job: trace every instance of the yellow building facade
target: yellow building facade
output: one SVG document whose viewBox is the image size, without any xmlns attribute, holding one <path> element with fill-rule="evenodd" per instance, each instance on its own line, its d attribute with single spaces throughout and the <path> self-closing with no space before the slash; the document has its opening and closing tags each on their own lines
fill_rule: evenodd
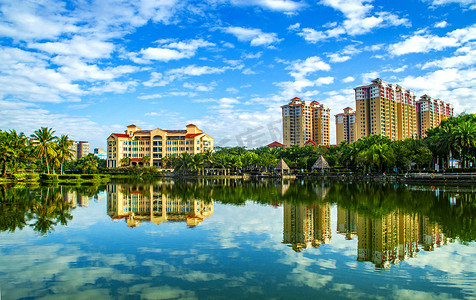
<svg viewBox="0 0 476 300">
<path fill-rule="evenodd" d="M 295 145 L 302 147 L 307 141 L 312 140 L 320 145 L 330 145 L 329 124 L 330 110 L 327 106 L 316 101 L 309 102 L 296 97 L 295 97 L 286 105 L 282 106 L 283 132 L 283 144 L 287 147 Z"/>
<path fill-rule="evenodd" d="M 386 136 L 393 140 L 399 140 L 413 137 L 417 137 L 415 92 L 407 90 L 396 84 L 390 84 L 382 80 L 377 78 L 369 85 L 354 88 L 355 92 L 356 112 L 356 140 L 371 135 L 381 135 Z"/>
<path fill-rule="evenodd" d="M 353 143 L 355 140 L 355 131 L 356 125 L 355 120 L 356 122 L 355 112 L 352 108 L 348 107 L 344 109 L 344 113 L 342 113 L 335 115 L 336 131 L 336 144 L 340 144 L 343 140 L 347 143 Z"/>
<path fill-rule="evenodd" d="M 107 140 L 107 168 L 114 168 L 120 167 L 122 159 L 128 157 L 132 165 L 142 165 L 142 158 L 146 156 L 150 157 L 149 166 L 162 167 L 161 159 L 165 157 L 178 155 L 184 152 L 194 155 L 195 154 L 213 150 L 213 138 L 192 124 L 188 124 L 185 130 L 163 130 L 159 128 L 151 130 L 143 130 L 135 125 L 129 125 L 124 133 L 112 133 Z"/>
<path fill-rule="evenodd" d="M 421 138 L 426 137 L 427 130 L 436 127 L 440 125 L 441 121 L 445 119 L 453 116 L 453 106 L 438 99 L 434 99 L 427 95 L 423 95 L 416 103 L 417 124 L 418 136 Z"/>
<path fill-rule="evenodd" d="M 124 219 L 129 227 L 137 227 L 143 222 L 152 222 L 156 224 L 169 221 L 180 222 L 185 222 L 188 227 L 195 227 L 205 219 L 211 216 L 214 212 L 214 202 L 210 201 L 206 203 L 203 201 L 192 199 L 184 201 L 178 198 L 170 196 L 162 191 L 163 186 L 154 186 L 150 185 L 142 189 L 135 187 L 116 185 L 111 184 L 107 186 L 107 213 L 113 219 L 117 220 Z"/>
</svg>

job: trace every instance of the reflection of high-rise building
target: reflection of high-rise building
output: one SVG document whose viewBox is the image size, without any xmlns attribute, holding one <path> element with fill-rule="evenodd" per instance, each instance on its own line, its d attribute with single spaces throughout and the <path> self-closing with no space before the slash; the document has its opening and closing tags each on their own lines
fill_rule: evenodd
<svg viewBox="0 0 476 300">
<path fill-rule="evenodd" d="M 303 205 L 295 205 L 287 203 L 284 203 L 284 220 L 283 243 L 290 244 L 295 251 L 300 252 L 302 248 L 317 247 L 322 244 L 326 244 L 330 242 L 331 236 L 330 219 L 331 207 L 329 203 L 321 204 L 317 204 L 312 207 L 310 207 Z"/>
<path fill-rule="evenodd" d="M 434 222 L 432 222 L 426 217 L 422 217 L 420 223 L 420 235 L 419 240 L 420 244 L 422 244 L 425 251 L 431 251 L 436 248 L 443 246 L 447 243 L 447 239 L 446 239 L 442 230 L 440 226 Z"/>
<path fill-rule="evenodd" d="M 387 215 L 373 219 L 359 215 L 357 217 L 358 253 L 357 261 L 371 261 L 379 268 L 386 268 L 392 263 L 396 263 L 409 257 L 413 257 L 417 251 L 418 235 L 418 219 L 416 215 L 406 215 L 397 211 Z"/>
<path fill-rule="evenodd" d="M 340 233 L 345 234 L 346 239 L 348 240 L 352 240 L 357 231 L 356 214 L 351 212 L 350 210 L 341 208 L 342 207 L 337 207 L 337 232 Z"/>
<path fill-rule="evenodd" d="M 77 206 L 84 207 L 88 207 L 89 203 L 89 196 L 82 195 L 76 191 L 75 190 L 71 190 L 64 193 L 64 200 L 70 203 L 72 208 L 76 208 Z"/>
<path fill-rule="evenodd" d="M 214 206 L 213 201 L 207 203 L 194 199 L 183 201 L 181 199 L 173 198 L 162 192 L 158 186 L 151 186 L 141 189 L 137 188 L 135 189 L 123 188 L 119 185 L 110 184 L 107 189 L 107 207 L 109 216 L 114 219 L 125 219 L 128 226 L 133 227 L 140 225 L 142 221 L 150 221 L 159 224 L 165 221 L 185 221 L 189 227 L 194 227 L 206 218 L 212 215 Z"/>
</svg>

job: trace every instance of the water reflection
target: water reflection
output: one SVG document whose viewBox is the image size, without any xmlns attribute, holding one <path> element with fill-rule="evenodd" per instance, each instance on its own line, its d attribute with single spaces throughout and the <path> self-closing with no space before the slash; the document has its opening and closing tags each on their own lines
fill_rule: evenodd
<svg viewBox="0 0 476 300">
<path fill-rule="evenodd" d="M 0 231 L 8 231 L 13 232 L 17 230 L 21 230 L 25 227 L 31 227 L 35 231 L 43 235 L 45 235 L 53 231 L 56 226 L 65 226 L 73 218 L 71 212 L 77 205 L 84 206 L 88 206 L 89 197 L 85 194 L 91 194 L 91 187 L 75 190 L 71 188 L 54 186 L 40 187 L 32 189 L 20 186 L 14 187 L 0 186 Z"/>
<path fill-rule="evenodd" d="M 132 227 L 138 226 L 145 221 L 159 224 L 166 221 L 173 222 L 185 222 L 189 228 L 193 228 L 205 219 L 211 216 L 214 211 L 213 199 L 207 201 L 192 199 L 185 200 L 175 196 L 171 196 L 167 191 L 172 185 L 172 183 L 163 183 L 145 186 L 132 185 L 109 184 L 107 187 L 107 213 L 113 219 L 125 219 L 127 226 Z"/>
<path fill-rule="evenodd" d="M 148 299 L 167 298 L 241 298 L 311 298 L 317 295 L 322 298 L 475 298 L 475 256 L 474 191 L 469 188 L 453 188 L 353 183 L 269 181 L 251 182 L 214 180 L 194 182 L 119 183 L 101 187 L 0 187 L 0 222 L 1 228 L 0 237 L 0 295 L 2 299 L 79 298 L 91 297 Z M 184 225 L 197 226 L 193 231 Z M 131 231 L 126 225 L 137 226 Z M 40 231 L 47 236 L 37 236 Z"/>
</svg>

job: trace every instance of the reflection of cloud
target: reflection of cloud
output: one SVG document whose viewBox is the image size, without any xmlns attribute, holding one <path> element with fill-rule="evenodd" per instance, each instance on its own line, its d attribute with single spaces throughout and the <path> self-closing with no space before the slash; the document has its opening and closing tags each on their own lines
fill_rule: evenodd
<svg viewBox="0 0 476 300">
<path fill-rule="evenodd" d="M 307 286 L 316 289 L 320 289 L 327 285 L 327 284 L 333 280 L 333 276 L 320 274 L 306 270 L 304 266 L 299 266 L 293 270 L 292 273 L 287 276 L 288 279 L 292 281 L 295 285 L 300 286 Z"/>
<path fill-rule="evenodd" d="M 133 286 L 129 288 L 129 296 L 135 295 L 140 296 L 141 299 L 179 299 L 177 298 L 184 299 L 198 299 L 194 291 L 180 289 L 180 288 L 168 286 L 152 286 L 149 284 L 139 284 Z"/>
<path fill-rule="evenodd" d="M 406 299 L 417 300 L 422 299 L 420 300 L 433 299 L 456 299 L 450 295 L 446 293 L 438 293 L 426 292 L 422 291 L 405 289 L 400 289 L 402 290 L 396 290 L 395 293 L 395 298 L 398 299 Z"/>
</svg>

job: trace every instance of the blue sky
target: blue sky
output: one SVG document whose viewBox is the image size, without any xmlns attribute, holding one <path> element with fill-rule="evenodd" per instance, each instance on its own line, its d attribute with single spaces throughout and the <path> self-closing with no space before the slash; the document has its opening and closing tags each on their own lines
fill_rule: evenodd
<svg viewBox="0 0 476 300">
<path fill-rule="evenodd" d="M 216 145 L 257 147 L 277 140 L 282 142 L 281 107 L 294 97 L 326 104 L 331 108 L 331 143 L 335 143 L 334 116 L 347 106 L 355 107 L 353 88 L 378 77 L 415 91 L 418 97 L 424 94 L 452 103 L 456 112 L 476 113 L 476 0 L 363 1 L 359 0 L 215 0 L 193 1 L 169 0 L 138 0 L 134 1 L 92 0 L 63 1 L 53 0 L 0 0 L 0 130 L 16 129 L 28 135 L 41 126 L 53 127 L 57 134 L 68 134 L 74 140 L 89 140 L 92 148 L 105 148 L 106 138 L 113 132 L 123 132 L 128 124 L 135 124 L 144 129 L 184 129 L 186 124 L 193 123 L 214 137 Z"/>
</svg>

